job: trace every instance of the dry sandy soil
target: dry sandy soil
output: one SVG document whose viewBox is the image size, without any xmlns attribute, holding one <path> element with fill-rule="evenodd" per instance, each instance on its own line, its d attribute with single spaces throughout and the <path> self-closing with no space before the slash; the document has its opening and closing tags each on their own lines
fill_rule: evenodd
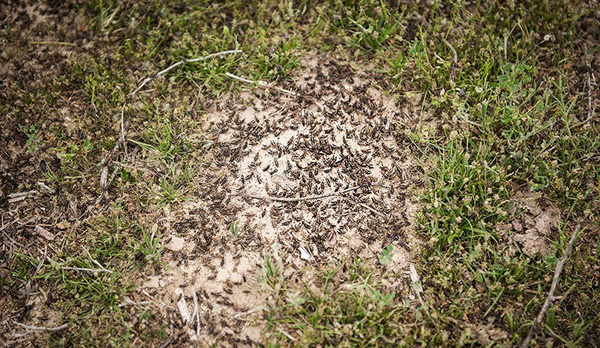
<svg viewBox="0 0 600 348">
<path fill-rule="evenodd" d="M 119 122 L 94 126 L 94 117 L 100 117 L 82 86 L 68 86 L 45 102 L 27 104 L 27 98 L 41 98 L 36 93 L 73 71 L 72 62 L 83 56 L 102 56 L 102 42 L 87 41 L 92 36 L 89 21 L 75 5 L 55 6 L 33 3 L 0 5 L 0 23 L 10 23 L 12 32 L 0 37 L 0 89 L 31 92 L 26 99 L 0 93 L 0 101 L 10 106 L 6 110 L 19 110 L 0 120 L 0 262 L 2 297 L 9 299 L 0 305 L 0 342 L 17 346 L 37 346 L 45 344 L 43 335 L 35 334 L 18 337 L 23 328 L 14 323 L 43 327 L 60 326 L 70 314 L 61 312 L 51 290 L 30 279 L 17 293 L 5 294 L 4 280 L 13 277 L 16 251 L 28 250 L 39 256 L 56 249 L 65 254 L 84 254 L 72 241 L 94 227 L 91 222 L 111 209 L 113 202 L 140 209 L 140 225 L 154 226 L 163 246 L 160 264 L 136 272 L 133 281 L 137 287 L 121 303 L 133 312 L 149 310 L 163 321 L 169 336 L 165 345 L 250 346 L 265 344 L 263 313 L 272 303 L 275 290 L 264 284 L 266 258 L 280 270 L 290 288 L 313 288 L 316 293 L 319 273 L 327 266 L 359 257 L 364 264 L 395 273 L 394 284 L 384 284 L 402 298 L 416 299 L 411 289 L 410 264 L 416 263 L 423 237 L 414 235 L 419 193 L 425 186 L 424 156 L 416 153 L 408 133 L 448 122 L 423 113 L 419 98 L 410 103 L 405 96 L 389 96 L 380 76 L 341 62 L 332 54 L 305 53 L 291 78 L 277 85 L 295 94 L 249 85 L 245 92 L 231 92 L 215 100 L 203 95 L 186 96 L 194 122 L 201 123 L 203 145 L 186 150 L 203 163 L 194 163 L 188 190 L 180 201 L 164 206 L 148 204 L 142 208 L 134 194 L 125 193 L 105 183 L 102 158 L 111 157 L 106 148 L 107 138 L 120 135 Z M 523 253 L 532 259 L 555 253 L 558 230 L 565 213 L 547 197 L 516 186 L 512 190 L 506 223 L 496 226 L 500 243 L 511 257 Z M 58 192 L 41 183 L 48 174 L 62 170 L 58 147 L 68 147 L 69 139 L 80 140 L 98 136 L 94 156 L 79 182 L 65 180 Z M 112 167 L 137 166 L 135 156 L 143 157 L 145 149 L 133 141 L 141 138 L 143 124 L 135 124 L 125 140 L 132 151 L 114 153 Z M 38 153 L 32 155 L 24 126 L 36 123 L 39 133 L 50 138 L 40 140 Z M 142 113 L 140 105 L 159 94 L 150 84 L 131 102 L 132 114 Z M 161 173 L 155 168 L 138 168 L 149 187 L 157 184 Z M 509 334 L 490 320 L 487 330 L 500 332 L 495 339 L 505 339 Z M 386 247 L 393 246 L 392 261 L 381 264 L 379 257 Z M 31 195 L 10 195 L 35 190 Z M 43 263 L 32 274 L 49 265 Z M 45 142 L 57 148 L 43 148 Z M 68 140 L 57 140 L 56 133 Z"/>
<path fill-rule="evenodd" d="M 167 265 L 160 274 L 145 280 L 142 289 L 150 295 L 156 306 L 176 319 L 181 315 L 176 302 L 183 296 L 192 313 L 193 291 L 197 292 L 201 327 L 199 340 L 207 345 L 224 339 L 229 341 L 261 342 L 260 332 L 249 319 L 267 305 L 268 291 L 258 282 L 265 255 L 273 255 L 284 269 L 286 280 L 310 285 L 319 266 L 354 257 L 374 263 L 383 248 L 393 245 L 394 258 L 387 266 L 398 272 L 408 271 L 412 242 L 409 228 L 417 208 L 410 200 L 409 187 L 419 183 L 419 169 L 414 166 L 410 152 L 405 150 L 407 138 L 397 136 L 398 119 L 411 123 L 419 118 L 407 107 L 402 107 L 380 90 L 372 77 L 327 59 L 310 58 L 304 61 L 304 74 L 298 77 L 295 88 L 303 97 L 297 98 L 276 92 L 260 91 L 227 96 L 207 106 L 205 128 L 214 135 L 205 155 L 209 163 L 202 173 L 195 173 L 195 191 L 190 200 L 173 209 L 165 223 L 167 256 Z M 239 227 L 239 238 L 232 237 L 231 226 L 235 222 Z"/>
<path fill-rule="evenodd" d="M 298 93 L 300 97 L 260 88 L 241 93 L 232 93 L 214 101 L 203 100 L 198 112 L 211 142 L 200 150 L 206 164 L 193 174 L 192 190 L 184 203 L 171 206 L 157 224 L 162 236 L 164 267 L 154 276 L 138 279 L 139 297 L 126 300 L 145 304 L 168 319 L 171 327 L 185 325 L 186 308 L 190 316 L 197 295 L 199 323 L 189 323 L 189 339 L 208 345 L 252 344 L 262 342 L 259 317 L 268 302 L 269 292 L 260 279 L 266 255 L 283 268 L 286 281 L 309 286 L 322 266 L 355 257 L 373 265 L 384 247 L 393 246 L 393 258 L 387 267 L 398 274 L 407 271 L 415 241 L 410 226 L 417 211 L 408 188 L 423 184 L 421 172 L 407 147 L 409 140 L 400 130 L 419 121 L 418 108 L 412 105 L 402 105 L 382 91 L 375 75 L 354 70 L 330 57 L 307 55 L 303 59 L 294 83 L 285 87 Z M 1 163 L 4 181 L 0 193 L 5 197 L 27 186 L 37 189 L 36 198 L 5 202 L 10 211 L 4 218 L 16 219 L 16 224 L 2 224 L 3 228 L 18 236 L 16 246 L 28 239 L 44 242 L 44 231 L 48 232 L 45 239 L 60 240 L 63 229 L 77 230 L 91 214 L 97 201 L 94 194 L 59 192 L 57 197 L 27 180 L 47 164 L 29 157 L 17 142 L 8 141 Z M 5 53 L 0 72 L 5 83 L 19 71 L 34 84 L 56 76 L 76 57 L 77 47 L 45 44 L 27 51 L 14 42 L 4 42 Z M 82 18 L 69 16 L 69 7 L 55 11 L 44 6 L 28 5 L 15 12 L 5 9 L 5 20 L 23 28 L 46 22 L 53 28 L 50 32 L 28 38 L 44 42 L 58 42 L 82 24 Z M 60 325 L 63 314 L 52 309 L 48 292 L 26 289 L 26 312 L 10 308 L 3 319 L 8 328 L 16 317 L 23 324 L 48 327 Z M 69 133 L 78 134 L 77 106 L 56 100 L 56 122 Z M 69 201 L 64 214 L 47 220 L 43 212 L 62 201 Z M 2 129 L 4 139 L 24 138 L 16 126 Z M 85 50 L 93 50 L 82 31 L 80 38 L 70 39 Z M 239 230 L 239 237 L 232 236 L 233 223 Z M 12 342 L 23 345 L 30 337 Z M 18 216 L 33 218 L 21 223 Z M 404 282 L 393 285 L 406 290 Z M 69 219 L 58 227 L 58 220 Z M 99 170 L 93 177 L 100 178 Z"/>
</svg>

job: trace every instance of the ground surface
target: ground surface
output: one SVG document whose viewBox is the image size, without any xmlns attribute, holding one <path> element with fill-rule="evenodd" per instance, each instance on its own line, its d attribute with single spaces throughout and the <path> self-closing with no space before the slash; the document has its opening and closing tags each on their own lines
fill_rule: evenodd
<svg viewBox="0 0 600 348">
<path fill-rule="evenodd" d="M 597 117 L 600 7 L 594 2 L 431 3 L 366 1 L 314 2 L 119 2 L 115 1 L 11 2 L 0 4 L 0 240 L 0 341 L 7 346 L 511 346 L 523 343 L 548 293 L 556 265 L 575 230 L 579 232 L 548 310 L 530 346 L 598 346 L 600 334 L 599 186 L 600 176 L 600 122 Z M 142 81 L 178 61 L 234 49 L 242 51 L 179 66 L 139 87 Z M 269 86 L 240 81 L 228 74 L 263 83 Z"/>
<path fill-rule="evenodd" d="M 202 167 L 205 171 L 194 180 L 194 190 L 191 195 L 199 198 L 184 203 L 170 214 L 166 248 L 175 252 L 166 257 L 168 268 L 150 279 L 146 287 L 156 291 L 165 310 L 174 309 L 172 295 L 178 287 L 202 289 L 201 312 L 229 325 L 219 333 L 227 339 L 244 339 L 246 335 L 259 342 L 253 327 L 235 319 L 236 314 L 255 310 L 267 304 L 257 274 L 266 255 L 276 251 L 285 264 L 285 277 L 310 284 L 319 265 L 337 262 L 356 256 L 364 260 L 376 260 L 381 250 L 391 245 L 397 256 L 389 265 L 399 271 L 406 270 L 410 261 L 408 229 L 412 204 L 405 190 L 416 182 L 410 179 L 413 171 L 410 152 L 401 150 L 408 140 L 401 136 L 397 138 L 392 118 L 410 120 L 390 97 L 385 97 L 368 76 L 353 72 L 333 61 L 313 59 L 308 62 L 300 61 L 303 73 L 297 80 L 300 85 L 295 88 L 304 98 L 300 100 L 288 97 L 264 95 L 258 97 L 245 93 L 231 97 L 224 97 L 213 105 L 207 105 L 204 127 L 214 133 L 213 141 L 202 156 L 210 163 Z M 332 197 L 296 202 L 274 202 L 256 197 L 303 198 L 350 190 L 346 193 Z M 239 229 L 238 236 L 232 236 L 232 223 Z"/>
</svg>

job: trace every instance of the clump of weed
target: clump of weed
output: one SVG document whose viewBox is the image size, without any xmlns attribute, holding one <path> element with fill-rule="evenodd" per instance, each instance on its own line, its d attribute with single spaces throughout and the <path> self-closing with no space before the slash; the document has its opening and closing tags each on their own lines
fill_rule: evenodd
<svg viewBox="0 0 600 348">
<path fill-rule="evenodd" d="M 325 268 L 318 273 L 319 281 L 311 286 L 304 288 L 287 287 L 285 281 L 282 285 L 282 291 L 276 299 L 276 304 L 270 307 L 266 314 L 267 332 L 267 342 L 273 346 L 287 345 L 314 346 L 329 346 L 333 345 L 366 347 L 371 346 L 399 346 L 442 343 L 443 339 L 434 335 L 428 328 L 422 313 L 410 300 L 402 298 L 391 289 L 383 285 L 384 278 L 369 267 L 364 267 L 358 259 Z M 414 336 L 414 326 L 416 322 L 422 324 L 420 337 Z"/>
</svg>

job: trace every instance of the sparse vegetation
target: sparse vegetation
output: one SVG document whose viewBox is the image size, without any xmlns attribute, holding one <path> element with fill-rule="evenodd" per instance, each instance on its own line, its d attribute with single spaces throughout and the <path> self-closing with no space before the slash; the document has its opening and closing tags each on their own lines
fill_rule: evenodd
<svg viewBox="0 0 600 348">
<path fill-rule="evenodd" d="M 379 260 L 381 264 L 386 265 L 390 263 L 392 259 L 393 255 L 393 247 L 394 246 L 390 245 L 388 246 L 382 250 L 379 256 Z"/>
<path fill-rule="evenodd" d="M 233 221 L 230 228 L 231 234 L 231 235 L 233 238 L 237 238 L 241 236 L 241 232 L 239 223 L 237 221 Z"/>
<path fill-rule="evenodd" d="M 145 230 L 143 232 L 142 239 L 138 249 L 145 257 L 146 261 L 153 262 L 160 261 L 160 257 L 161 253 L 163 247 L 161 246 L 159 236 L 157 233 L 158 229 L 158 225 L 154 224 L 152 227 L 150 233 Z"/>
<path fill-rule="evenodd" d="M 218 156 L 230 155 L 230 147 L 215 150 L 215 143 L 233 121 L 209 123 L 225 96 L 246 91 L 262 96 L 264 89 L 227 78 L 226 72 L 294 90 L 309 60 L 328 56 L 339 80 L 359 71 L 397 101 L 398 112 L 377 131 L 391 129 L 394 139 L 406 141 L 423 185 L 411 189 L 420 211 L 410 228 L 417 242 L 410 247 L 411 261 L 418 266 L 423 292 L 417 299 L 406 269 L 395 269 L 394 256 L 401 251 L 390 244 L 375 245 L 373 260 L 360 260 L 358 255 L 323 255 L 330 234 L 313 245 L 304 244 L 302 227 L 278 255 L 263 249 L 262 268 L 253 265 L 267 295 L 265 310 L 254 317 L 268 346 L 516 346 L 524 340 L 547 295 L 555 267 L 577 225 L 581 232 L 559 282 L 556 296 L 531 346 L 595 346 L 600 332 L 599 260 L 600 232 L 600 122 L 598 118 L 599 4 L 582 1 L 389 1 L 377 0 L 192 2 L 87 0 L 79 2 L 37 4 L 26 10 L 18 1 L 0 5 L 0 115 L 0 281 L 2 342 L 14 341 L 15 321 L 36 326 L 70 324 L 63 330 L 30 334 L 15 342 L 46 346 L 134 346 L 189 345 L 187 332 L 180 322 L 153 306 L 139 289 L 145 279 L 203 256 L 232 239 L 238 251 L 266 238 L 257 232 L 262 221 L 232 220 L 221 204 L 237 194 L 220 186 L 225 173 L 211 165 Z M 178 61 L 236 48 L 244 53 L 186 64 L 151 82 L 135 96 L 128 96 L 144 79 Z M 173 257 L 163 244 L 171 229 L 192 230 L 190 253 L 184 258 Z M 299 245 L 308 250 L 307 270 L 296 270 L 293 261 Z M 219 226 L 204 218 L 206 210 L 219 211 Z M 55 240 L 35 234 L 37 225 L 50 231 Z M 209 190 L 221 190 L 218 201 L 205 201 Z M 106 189 L 100 185 L 104 164 L 109 163 Z M 400 111 L 418 115 L 416 121 L 407 123 Z M 522 239 L 529 231 L 537 236 L 530 246 Z M 13 202 L 12 193 L 37 191 Z M 84 271 L 76 269 L 98 269 L 98 263 L 112 272 Z M 199 216 L 201 224 L 188 223 L 189 216 Z M 217 267 L 234 272 L 224 261 Z M 127 140 L 114 151 L 121 136 Z"/>
</svg>

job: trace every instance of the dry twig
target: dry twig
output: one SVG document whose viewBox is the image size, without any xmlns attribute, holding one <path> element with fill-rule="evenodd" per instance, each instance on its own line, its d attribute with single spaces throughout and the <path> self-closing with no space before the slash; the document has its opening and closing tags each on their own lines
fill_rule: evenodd
<svg viewBox="0 0 600 348">
<path fill-rule="evenodd" d="M 34 45 L 49 45 L 68 46 L 75 47 L 78 46 L 74 43 L 67 42 L 51 41 L 29 41 L 29 44 Z"/>
<path fill-rule="evenodd" d="M 426 314 L 429 318 L 436 328 L 439 328 L 437 321 L 433 317 L 430 312 L 428 304 L 424 301 L 423 296 L 423 289 L 421 280 L 419 275 L 417 272 L 416 268 L 413 263 L 409 263 L 409 271 L 408 273 L 410 277 L 413 290 Z"/>
<path fill-rule="evenodd" d="M 593 114 L 592 91 L 591 83 L 592 71 L 591 65 L 587 57 L 588 52 L 587 51 L 587 46 L 586 44 L 585 51 L 585 55 L 587 68 L 588 72 L 587 85 L 587 91 L 588 111 L 588 119 L 591 119 Z"/>
<path fill-rule="evenodd" d="M 352 191 L 354 191 L 360 188 L 360 186 L 356 186 L 339 191 L 320 195 L 304 197 L 294 198 L 278 197 L 262 196 L 241 194 L 240 196 L 246 198 L 265 200 L 271 201 L 291 203 L 289 202 L 299 202 L 304 201 L 321 199 L 339 195 Z M 235 194 L 231 196 L 236 196 Z"/>
<path fill-rule="evenodd" d="M 9 204 L 10 203 L 15 203 L 26 199 L 30 197 L 34 197 L 37 193 L 37 191 L 33 190 L 30 191 L 20 192 L 10 194 L 7 196 Z"/>
<path fill-rule="evenodd" d="M 12 226 L 12 225 L 16 220 L 15 221 L 4 224 L 1 226 L 0 227 L 0 232 L 4 231 L 6 229 L 11 226 Z"/>
<path fill-rule="evenodd" d="M 453 55 L 453 61 L 456 66 L 458 63 L 458 57 L 457 53 L 455 49 L 446 39 L 442 39 L 445 45 L 452 51 Z"/>
<path fill-rule="evenodd" d="M 288 338 L 292 341 L 295 341 L 296 339 L 288 333 L 282 329 L 280 328 L 277 329 L 277 330 Z"/>
<path fill-rule="evenodd" d="M 22 248 L 24 248 L 26 247 L 22 244 L 14 240 L 9 234 L 4 231 L 4 229 L 12 225 L 13 224 L 9 223 L 5 225 L 4 224 L 1 228 L 0 226 L 0 232 L 2 232 L 12 244 Z M 6 244 L 7 244 L 6 241 L 2 241 Z"/>
<path fill-rule="evenodd" d="M 65 270 L 85 271 L 94 273 L 103 272 L 112 273 L 112 271 L 111 270 L 103 269 L 84 268 L 80 267 L 75 267 L 61 266 L 60 268 L 64 270 Z"/>
<path fill-rule="evenodd" d="M 164 75 L 173 69 L 181 65 L 188 63 L 198 62 L 201 61 L 216 57 L 225 56 L 223 55 L 242 53 L 242 50 L 227 50 L 229 51 L 224 51 L 207 55 L 207 56 L 190 59 L 184 59 L 151 76 L 147 77 L 134 91 L 129 94 L 130 97 L 134 95 L 149 82 L 158 77 Z"/>
<path fill-rule="evenodd" d="M 169 346 L 174 341 L 172 340 L 174 339 L 171 338 L 167 339 L 164 343 L 159 346 L 159 348 L 165 348 Z"/>
<path fill-rule="evenodd" d="M 129 298 L 128 297 L 124 297 L 123 301 L 117 306 L 120 308 L 128 306 L 143 306 L 152 304 L 152 302 L 150 301 L 145 301 L 137 302 L 133 301 Z"/>
<path fill-rule="evenodd" d="M 384 214 L 365 204 L 358 202 L 356 202 L 358 205 L 369 210 L 370 211 L 384 218 L 388 218 Z"/>
<path fill-rule="evenodd" d="M 526 338 L 521 345 L 521 348 L 527 348 L 533 336 L 537 330 L 544 318 L 545 314 L 549 307 L 551 303 L 555 298 L 554 293 L 558 284 L 561 273 L 565 263 L 572 251 L 573 246 L 576 240 L 580 230 L 580 226 L 578 225 L 572 235 L 568 243 L 564 253 L 561 259 L 557 264 L 555 270 L 549 293 L 547 297 Z"/>
<path fill-rule="evenodd" d="M 113 271 L 105 268 L 96 261 L 92 259 L 92 260 L 95 264 L 99 265 L 100 268 L 92 268 L 78 267 L 62 266 L 57 262 L 46 256 L 46 257 L 51 263 L 59 265 L 59 268 L 63 270 L 69 270 L 80 271 L 91 272 L 95 275 L 100 272 L 113 273 Z"/>
<path fill-rule="evenodd" d="M 95 264 L 103 271 L 109 273 L 113 273 L 112 271 L 107 269 L 96 260 L 92 258 L 92 257 L 88 250 L 86 250 L 86 252 L 91 261 Z"/>
<path fill-rule="evenodd" d="M 46 185 L 45 183 L 41 182 L 37 182 L 38 186 L 39 186 L 48 192 L 48 193 L 53 194 L 55 193 L 55 190 Z"/>
<path fill-rule="evenodd" d="M 13 334 L 12 337 L 14 339 L 23 337 L 35 332 L 46 331 L 57 331 L 62 330 L 68 327 L 70 325 L 68 324 L 64 324 L 57 327 L 43 327 L 31 326 L 23 324 L 16 322 L 13 323 L 18 326 L 19 326 L 28 330 L 27 332 L 17 334 L 17 333 Z"/>
<path fill-rule="evenodd" d="M 267 308 L 266 307 L 261 305 L 262 306 L 257 306 L 252 309 L 246 311 L 240 312 L 233 314 L 230 315 L 230 317 L 235 319 L 239 319 L 244 316 L 246 316 L 259 312 L 263 311 Z"/>
<path fill-rule="evenodd" d="M 281 88 L 261 80 L 255 81 L 243 78 L 232 74 L 228 72 L 227 71 L 226 76 L 244 82 L 257 85 L 263 87 L 276 90 L 282 93 L 297 97 L 300 96 L 298 93 Z"/>
<path fill-rule="evenodd" d="M 94 206 L 101 202 L 105 195 L 108 187 L 116 175 L 118 167 L 114 169 L 112 174 L 109 179 L 109 168 L 119 148 L 123 147 L 123 148 L 126 153 L 126 136 L 130 125 L 128 120 L 124 119 L 125 102 L 122 107 L 120 123 L 120 135 L 115 145 L 108 156 L 103 161 L 103 165 L 100 180 L 100 185 L 102 189 L 102 192 L 96 200 Z M 242 53 L 242 50 L 229 50 L 211 54 L 201 57 L 190 59 L 184 59 L 171 65 L 165 69 L 143 80 L 141 84 L 132 92 L 127 96 L 132 96 L 136 94 L 149 82 L 158 77 L 166 74 L 170 71 L 181 65 L 205 60 L 230 54 Z M 91 210 L 93 206 L 89 206 Z"/>
<path fill-rule="evenodd" d="M 121 112 L 120 129 L 121 130 L 120 135 L 115 145 L 111 151 L 108 155 L 103 161 L 103 166 L 100 179 L 100 184 L 102 191 L 96 200 L 94 204 L 88 208 L 88 211 L 96 205 L 103 199 L 110 184 L 116 175 L 118 167 L 114 169 L 110 179 L 108 175 L 109 171 L 109 168 L 112 163 L 114 158 L 121 147 L 125 147 L 125 138 L 130 125 L 129 121 L 124 121 L 124 114 L 125 104 L 123 104 Z"/>
<path fill-rule="evenodd" d="M 40 331 L 56 331 L 64 329 L 68 327 L 69 326 L 68 324 L 64 324 L 60 326 L 56 327 L 43 327 L 31 326 L 16 322 L 14 322 L 14 324 L 29 330 Z"/>
<path fill-rule="evenodd" d="M 587 79 L 587 118 L 584 120 L 577 123 L 572 126 L 576 127 L 584 125 L 591 121 L 594 115 L 595 107 L 593 100 L 592 90 L 593 90 L 592 86 L 595 85 L 595 77 L 590 63 L 586 56 L 588 56 L 587 45 L 585 45 L 585 49 L 584 56 L 587 70 L 588 74 Z M 594 79 L 594 82 L 591 80 Z"/>
<path fill-rule="evenodd" d="M 365 204 L 353 199 L 350 199 L 352 202 L 372 212 L 373 213 L 382 217 L 387 220 L 387 216 L 366 204 Z"/>
</svg>

